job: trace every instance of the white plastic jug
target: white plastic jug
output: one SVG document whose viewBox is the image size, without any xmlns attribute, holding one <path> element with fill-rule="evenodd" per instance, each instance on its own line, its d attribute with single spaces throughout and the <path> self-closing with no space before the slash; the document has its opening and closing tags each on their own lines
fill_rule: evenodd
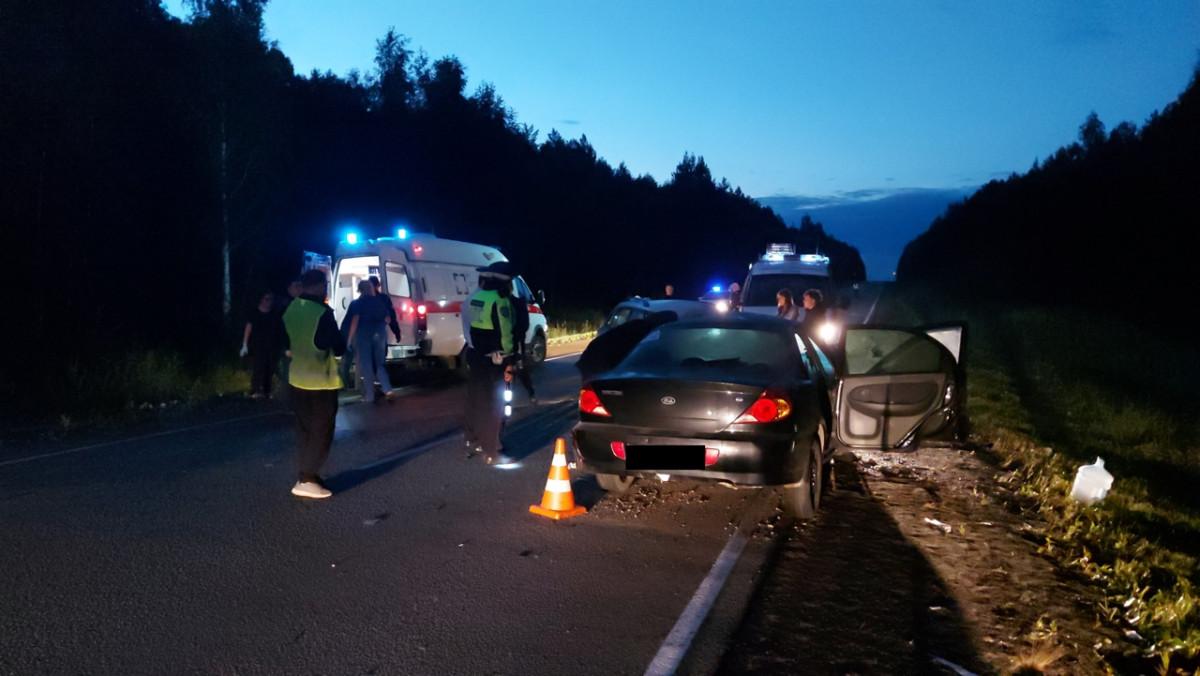
<svg viewBox="0 0 1200 676">
<path fill-rule="evenodd" d="M 1111 487 L 1114 479 L 1112 475 L 1104 469 L 1104 461 L 1098 457 L 1094 464 L 1081 466 L 1077 471 L 1071 494 L 1072 498 L 1086 505 L 1091 505 L 1103 499 Z"/>
</svg>

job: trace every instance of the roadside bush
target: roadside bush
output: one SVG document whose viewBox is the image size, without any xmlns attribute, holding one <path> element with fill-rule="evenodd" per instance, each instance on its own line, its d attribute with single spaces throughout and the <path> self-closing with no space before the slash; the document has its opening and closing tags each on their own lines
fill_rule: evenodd
<svg viewBox="0 0 1200 676">
<path fill-rule="evenodd" d="M 77 364 L 68 365 L 66 380 L 73 386 L 63 391 L 61 414 L 84 418 L 175 404 L 194 404 L 219 396 L 247 391 L 249 384 L 249 374 L 237 364 L 220 362 L 190 365 L 177 353 L 159 350 L 132 353 L 111 361 L 85 368 Z"/>
</svg>

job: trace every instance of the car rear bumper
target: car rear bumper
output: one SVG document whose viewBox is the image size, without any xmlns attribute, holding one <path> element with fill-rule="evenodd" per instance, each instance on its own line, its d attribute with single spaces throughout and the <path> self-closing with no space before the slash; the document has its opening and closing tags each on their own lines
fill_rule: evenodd
<svg viewBox="0 0 1200 676">
<path fill-rule="evenodd" d="M 795 444 L 793 435 L 767 434 L 750 436 L 729 434 L 693 437 L 675 436 L 650 430 L 584 422 L 577 425 L 572 433 L 574 458 L 577 469 L 584 472 L 636 476 L 650 476 L 666 474 L 752 486 L 791 484 L 800 480 L 803 474 L 797 446 L 807 451 L 807 446 Z M 611 445 L 615 440 L 630 445 L 678 446 L 695 445 L 718 449 L 719 454 L 715 463 L 705 468 L 686 469 L 652 468 L 629 470 L 625 460 L 614 455 Z"/>
<path fill-rule="evenodd" d="M 432 350 L 432 340 L 425 339 L 416 344 L 392 344 L 388 345 L 386 360 L 390 361 L 395 361 L 415 358 L 429 355 Z"/>
</svg>

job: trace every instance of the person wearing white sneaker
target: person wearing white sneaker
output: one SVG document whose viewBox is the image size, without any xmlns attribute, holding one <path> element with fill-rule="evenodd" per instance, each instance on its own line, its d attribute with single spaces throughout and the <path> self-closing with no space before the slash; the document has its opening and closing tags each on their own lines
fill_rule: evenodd
<svg viewBox="0 0 1200 676">
<path fill-rule="evenodd" d="M 320 483 L 316 481 L 298 481 L 291 490 L 292 494 L 301 497 L 316 499 L 324 499 L 332 496 L 332 492 Z"/>
<path fill-rule="evenodd" d="M 333 438 L 338 405 L 337 394 L 342 385 L 335 357 L 345 353 L 345 341 L 335 321 L 332 309 L 324 302 L 328 279 L 321 270 L 308 270 L 301 278 L 303 289 L 302 295 L 289 304 L 283 319 L 287 330 L 288 346 L 292 359 L 289 376 L 290 399 L 296 416 L 298 480 L 290 492 L 299 497 L 321 499 L 330 497 L 332 493 L 322 482 L 319 473 L 329 454 Z"/>
</svg>

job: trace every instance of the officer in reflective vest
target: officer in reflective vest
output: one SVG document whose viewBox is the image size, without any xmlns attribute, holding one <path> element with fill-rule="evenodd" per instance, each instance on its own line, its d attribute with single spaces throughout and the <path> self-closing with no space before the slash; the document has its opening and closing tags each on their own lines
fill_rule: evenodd
<svg viewBox="0 0 1200 676">
<path fill-rule="evenodd" d="M 498 262 L 479 269 L 479 287 L 467 300 L 463 313 L 464 333 L 467 343 L 467 362 L 470 372 L 468 385 L 465 427 L 467 444 L 472 454 L 483 453 L 488 464 L 505 465 L 514 462 L 503 453 L 500 437 L 503 420 L 503 389 L 506 369 L 510 369 L 515 345 L 513 309 L 509 297 L 513 272 L 509 262 Z"/>
<path fill-rule="evenodd" d="M 320 270 L 308 270 L 301 278 L 302 294 L 289 304 L 283 316 L 291 362 L 289 375 L 290 401 L 296 417 L 297 444 L 296 455 L 298 479 L 292 490 L 293 494 L 300 497 L 319 499 L 330 497 L 331 493 L 318 474 L 328 456 L 333 438 L 341 382 L 335 357 L 344 355 L 345 341 L 337 326 L 332 310 L 325 302 L 327 290 L 327 276 Z"/>
</svg>

